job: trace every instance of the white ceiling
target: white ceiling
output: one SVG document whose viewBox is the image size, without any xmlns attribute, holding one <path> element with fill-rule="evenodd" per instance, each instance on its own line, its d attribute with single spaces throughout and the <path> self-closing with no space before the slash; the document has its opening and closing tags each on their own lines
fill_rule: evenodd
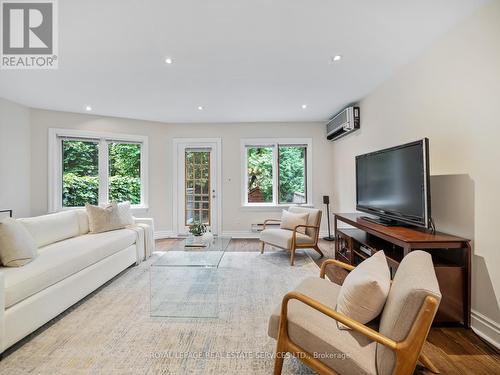
<svg viewBox="0 0 500 375">
<path fill-rule="evenodd" d="M 85 105 L 91 105 L 95 114 L 169 122 L 313 121 L 326 119 L 343 106 L 363 97 L 404 64 L 415 58 L 441 34 L 475 10 L 484 0 L 183 0 L 59 0 L 59 70 L 0 71 L 0 96 L 31 107 L 74 112 L 85 112 Z M 340 53 L 344 58 L 338 63 L 330 63 L 330 57 Z M 175 60 L 171 66 L 163 62 L 168 55 Z M 309 105 L 306 110 L 301 108 L 302 103 Z"/>
</svg>

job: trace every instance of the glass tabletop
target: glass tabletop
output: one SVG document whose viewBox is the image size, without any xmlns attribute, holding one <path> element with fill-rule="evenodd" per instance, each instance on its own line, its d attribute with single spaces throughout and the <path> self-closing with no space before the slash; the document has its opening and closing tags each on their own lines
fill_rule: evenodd
<svg viewBox="0 0 500 375">
<path fill-rule="evenodd" d="M 200 243 L 196 239 L 190 238 L 181 241 L 163 255 L 150 266 L 153 267 L 217 267 L 223 255 L 229 244 L 231 237 L 216 237 L 203 247 L 195 246 Z"/>
</svg>

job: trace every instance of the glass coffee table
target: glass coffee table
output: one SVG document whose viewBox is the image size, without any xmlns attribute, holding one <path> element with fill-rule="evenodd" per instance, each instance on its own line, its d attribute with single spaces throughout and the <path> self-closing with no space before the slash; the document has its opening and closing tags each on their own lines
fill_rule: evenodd
<svg viewBox="0 0 500 375">
<path fill-rule="evenodd" d="M 175 247 L 168 251 L 152 264 L 150 268 L 150 316 L 155 317 L 213 318 L 218 318 L 219 304 L 219 282 L 220 276 L 218 267 L 231 239 L 230 237 L 216 237 L 204 247 L 187 247 L 195 241 L 189 238 L 178 243 Z"/>
</svg>

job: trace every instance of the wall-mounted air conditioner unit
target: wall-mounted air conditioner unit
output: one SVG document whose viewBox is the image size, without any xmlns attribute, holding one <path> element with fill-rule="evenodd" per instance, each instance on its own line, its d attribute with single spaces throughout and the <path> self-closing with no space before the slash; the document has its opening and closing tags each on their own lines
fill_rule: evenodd
<svg viewBox="0 0 500 375">
<path fill-rule="evenodd" d="M 338 139 L 360 128 L 360 124 L 359 107 L 355 107 L 351 106 L 346 108 L 334 116 L 326 125 L 326 133 L 327 139 L 333 141 Z"/>
</svg>

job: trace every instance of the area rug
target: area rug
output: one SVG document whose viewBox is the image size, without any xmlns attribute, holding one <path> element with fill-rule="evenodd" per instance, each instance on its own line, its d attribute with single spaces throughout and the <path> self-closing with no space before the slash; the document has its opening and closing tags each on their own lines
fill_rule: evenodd
<svg viewBox="0 0 500 375">
<path fill-rule="evenodd" d="M 299 254 L 294 267 L 289 266 L 289 254 L 285 252 L 271 252 L 263 254 L 256 252 L 228 252 L 223 257 L 220 266 L 235 271 L 227 273 L 231 279 L 225 281 L 224 292 L 219 298 L 220 312 L 217 319 L 150 318 L 149 273 L 150 264 L 162 254 L 155 254 L 153 258 L 136 267 L 129 268 L 95 292 L 6 352 L 0 364 L 0 374 L 231 374 L 271 374 L 274 361 L 272 355 L 275 349 L 275 341 L 267 336 L 267 324 L 271 311 L 280 304 L 283 295 L 306 277 L 319 275 L 319 268 L 306 254 Z M 313 374 L 312 370 L 293 358 L 286 358 L 283 374 Z"/>
</svg>

